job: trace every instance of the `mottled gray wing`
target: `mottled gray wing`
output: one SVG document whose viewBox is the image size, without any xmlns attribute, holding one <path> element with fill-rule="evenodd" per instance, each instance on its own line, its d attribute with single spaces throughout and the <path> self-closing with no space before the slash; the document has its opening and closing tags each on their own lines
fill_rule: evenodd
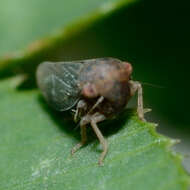
<svg viewBox="0 0 190 190">
<path fill-rule="evenodd" d="M 77 84 L 78 82 L 78 77 L 83 66 L 83 64 L 79 62 L 42 62 L 38 67 L 36 76 L 37 78 L 37 82 L 38 86 L 42 92 L 43 95 L 47 101 L 50 106 L 59 111 L 65 111 L 69 109 L 74 106 L 77 102 L 79 98 L 80 89 L 79 88 Z"/>
</svg>

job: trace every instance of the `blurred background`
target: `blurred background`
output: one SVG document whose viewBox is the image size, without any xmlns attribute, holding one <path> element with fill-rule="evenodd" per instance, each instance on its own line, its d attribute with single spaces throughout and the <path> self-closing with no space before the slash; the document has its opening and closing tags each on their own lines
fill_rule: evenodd
<svg viewBox="0 0 190 190">
<path fill-rule="evenodd" d="M 91 1 L 83 0 L 71 0 L 67 1 L 56 0 L 52 1 L 38 0 L 27 1 L 25 0 L 0 0 L 0 55 L 2 58 L 0 61 L 0 77 L 4 78 L 20 72 L 28 73 L 30 77 L 19 90 L 26 90 L 31 88 L 35 88 L 34 74 L 37 64 L 44 60 L 57 61 L 83 59 L 99 57 L 114 57 L 131 62 L 134 68 L 133 79 L 146 83 L 153 84 L 149 85 L 144 84 L 144 103 L 146 108 L 152 108 L 152 112 L 147 114 L 148 120 L 159 124 L 158 131 L 170 137 L 180 139 L 181 143 L 175 146 L 175 149 L 185 155 L 184 165 L 189 172 L 190 170 L 190 123 L 189 118 L 190 110 L 190 87 L 189 83 L 190 67 L 190 14 L 188 1 L 164 0 L 155 1 L 149 0 L 140 0 L 132 3 L 128 6 L 123 5 L 115 11 L 108 13 L 114 8 L 112 3 L 116 2 L 116 0 L 105 0 L 102 5 L 102 0 Z M 29 56 L 22 59 L 22 50 L 35 41 L 45 37 L 49 38 L 49 36 L 52 36 L 51 40 L 53 45 L 38 52 L 38 43 L 34 43 L 27 51 Z M 102 18 L 94 19 L 101 12 Z M 65 35 L 67 37 L 59 40 L 59 37 Z M 11 57 L 15 51 L 17 53 L 13 58 Z M 4 57 L 8 57 L 8 61 L 4 61 Z M 60 36 L 53 40 L 55 35 Z M 29 53 L 35 49 L 34 53 Z M 88 16 L 90 18 L 85 21 Z"/>
</svg>

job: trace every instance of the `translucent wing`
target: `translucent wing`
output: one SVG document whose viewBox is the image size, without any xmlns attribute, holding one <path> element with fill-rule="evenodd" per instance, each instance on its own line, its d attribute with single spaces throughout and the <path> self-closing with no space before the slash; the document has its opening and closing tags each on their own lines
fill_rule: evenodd
<svg viewBox="0 0 190 190">
<path fill-rule="evenodd" d="M 49 104 L 55 109 L 59 111 L 65 111 L 69 109 L 74 106 L 77 102 L 79 98 L 80 89 L 79 88 L 77 84 L 78 84 L 78 77 L 83 66 L 82 62 L 45 62 L 41 64 L 40 64 L 37 70 L 37 82 L 38 86 L 41 90 L 43 95 Z"/>
<path fill-rule="evenodd" d="M 49 104 L 55 109 L 59 111 L 65 111 L 73 107 L 78 101 L 80 97 L 80 92 L 79 85 L 80 81 L 86 81 L 91 80 L 88 78 L 93 78 L 92 76 L 88 76 L 84 73 L 88 73 L 91 68 L 91 66 L 95 65 L 100 64 L 103 62 L 117 62 L 120 60 L 113 58 L 95 58 L 97 59 L 92 59 L 84 60 L 69 62 L 44 62 L 40 64 L 37 70 L 37 75 L 36 73 L 38 87 L 41 89 L 43 95 Z"/>
</svg>

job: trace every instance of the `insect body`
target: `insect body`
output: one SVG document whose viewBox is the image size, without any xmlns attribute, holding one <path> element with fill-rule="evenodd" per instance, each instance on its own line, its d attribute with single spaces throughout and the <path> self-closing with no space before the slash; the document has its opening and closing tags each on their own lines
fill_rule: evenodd
<svg viewBox="0 0 190 190">
<path fill-rule="evenodd" d="M 144 121 L 144 116 L 142 94 L 142 88 L 140 83 L 131 80 L 132 68 L 131 64 L 127 62 L 123 62 L 114 58 L 99 58 L 95 59 L 70 62 L 45 62 L 39 65 L 37 72 L 37 83 L 49 105 L 59 111 L 63 111 L 75 109 L 74 121 L 79 121 L 81 130 L 81 142 L 72 149 L 72 154 L 74 154 L 79 148 L 85 144 L 87 140 L 86 129 L 87 124 L 90 124 L 103 147 L 103 151 L 99 160 L 99 164 L 101 165 L 108 149 L 107 142 L 103 136 L 97 125 L 97 123 L 114 116 L 123 110 L 126 106 L 130 98 L 138 91 L 138 105 L 137 112 L 140 119 Z"/>
</svg>

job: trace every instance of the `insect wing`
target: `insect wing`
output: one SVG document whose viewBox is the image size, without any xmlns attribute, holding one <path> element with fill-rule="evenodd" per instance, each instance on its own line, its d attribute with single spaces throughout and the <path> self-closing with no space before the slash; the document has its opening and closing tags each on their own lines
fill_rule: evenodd
<svg viewBox="0 0 190 190">
<path fill-rule="evenodd" d="M 50 106 L 59 111 L 65 111 L 69 109 L 74 106 L 77 102 L 79 98 L 80 89 L 79 88 L 77 84 L 78 84 L 78 77 L 81 69 L 83 65 L 79 62 L 43 62 L 44 63 L 40 64 L 37 70 L 37 82 L 38 86 L 41 90 L 43 95 L 47 101 L 50 105 Z"/>
</svg>

